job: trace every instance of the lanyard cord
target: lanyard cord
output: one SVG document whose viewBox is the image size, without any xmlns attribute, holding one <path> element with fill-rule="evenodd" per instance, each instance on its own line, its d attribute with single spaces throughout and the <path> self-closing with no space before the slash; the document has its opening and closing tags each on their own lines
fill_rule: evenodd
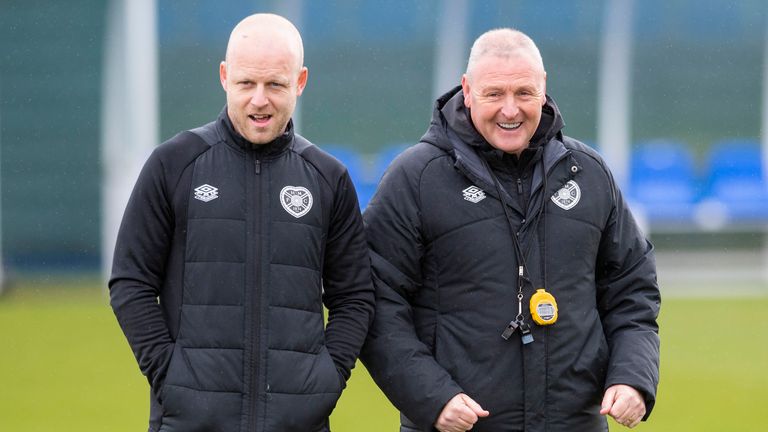
<svg viewBox="0 0 768 432">
<path fill-rule="evenodd" d="M 516 232 L 512 223 L 507 204 L 500 182 L 488 163 L 482 155 L 478 155 L 489 174 L 493 180 L 510 232 L 515 254 L 518 259 L 518 291 L 517 295 L 519 306 L 517 320 L 522 323 L 522 313 L 521 304 L 523 297 L 522 289 L 524 279 L 532 283 L 525 273 L 528 273 L 525 257 Z M 543 263 L 543 273 L 542 277 L 546 287 L 546 261 L 545 256 L 546 246 L 544 243 L 541 260 Z M 537 227 L 540 220 L 539 216 L 542 215 L 541 219 L 545 219 L 545 213 L 546 199 L 535 216 Z M 544 193 L 547 194 L 547 181 L 542 156 L 542 169 Z M 545 222 L 543 237 L 546 241 L 546 224 Z"/>
<path fill-rule="evenodd" d="M 541 255 L 540 259 L 542 275 L 543 288 L 548 289 L 547 278 L 547 265 L 546 242 L 547 238 L 546 231 L 547 224 L 546 223 L 546 207 L 551 196 L 548 191 L 547 175 L 545 166 L 543 162 L 544 159 L 542 155 L 542 161 L 543 191 L 543 202 L 539 214 L 541 215 L 542 229 L 541 250 Z"/>
<path fill-rule="evenodd" d="M 485 167 L 488 171 L 492 179 L 501 203 L 507 225 L 510 231 L 515 254 L 518 259 L 518 263 L 524 267 L 526 267 L 525 261 L 525 257 L 518 239 L 517 233 L 514 228 L 507 206 L 507 202 L 504 197 L 502 188 L 499 180 L 485 159 L 481 157 L 482 160 Z"/>
</svg>

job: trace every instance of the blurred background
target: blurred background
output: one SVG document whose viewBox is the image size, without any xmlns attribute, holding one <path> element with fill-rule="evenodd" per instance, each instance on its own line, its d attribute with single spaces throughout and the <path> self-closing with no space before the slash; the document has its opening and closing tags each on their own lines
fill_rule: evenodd
<svg viewBox="0 0 768 432">
<path fill-rule="evenodd" d="M 416 143 L 427 128 L 434 99 L 460 82 L 472 41 L 484 31 L 497 27 L 515 27 L 529 34 L 539 46 L 548 72 L 547 90 L 561 108 L 566 124 L 564 133 L 593 146 L 606 157 L 634 211 L 658 250 L 659 278 L 665 302 L 662 314 L 662 383 L 658 408 L 645 430 L 735 430 L 733 419 L 742 419 L 738 430 L 763 430 L 757 413 L 768 399 L 768 379 L 760 366 L 768 364 L 768 332 L 764 309 L 768 304 L 768 156 L 768 3 L 763 0 L 593 0 L 441 0 L 285 0 L 67 0 L 0 0 L 0 290 L 0 430 L 104 430 L 138 430 L 145 422 L 146 385 L 108 308 L 104 283 L 119 219 L 138 170 L 153 147 L 181 131 L 212 121 L 225 104 L 217 73 L 232 26 L 253 12 L 276 12 L 292 20 L 303 34 L 310 81 L 294 116 L 299 132 L 346 163 L 356 183 L 363 209 L 388 162 L 406 146 Z M 334 430 L 393 430 L 397 417 L 360 366 L 338 408 Z M 52 420 L 48 424 L 35 413 L 42 408 Z M 736 410 L 719 416 L 724 406 Z"/>
</svg>

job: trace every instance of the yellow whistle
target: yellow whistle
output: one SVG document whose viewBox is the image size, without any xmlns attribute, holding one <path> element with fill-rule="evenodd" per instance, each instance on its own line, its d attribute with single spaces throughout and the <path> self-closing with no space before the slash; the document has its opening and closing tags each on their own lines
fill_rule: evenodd
<svg viewBox="0 0 768 432">
<path fill-rule="evenodd" d="M 530 300 L 530 310 L 533 320 L 540 325 L 550 325 L 555 323 L 558 318 L 558 311 L 557 304 L 554 297 L 544 289 L 542 288 L 536 291 L 532 296 Z"/>
</svg>

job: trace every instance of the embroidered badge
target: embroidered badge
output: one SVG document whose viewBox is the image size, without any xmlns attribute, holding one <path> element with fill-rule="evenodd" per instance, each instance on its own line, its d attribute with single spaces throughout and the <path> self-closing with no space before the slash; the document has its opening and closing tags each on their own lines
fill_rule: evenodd
<svg viewBox="0 0 768 432">
<path fill-rule="evenodd" d="M 570 180 L 550 198 L 553 202 L 564 210 L 569 210 L 576 206 L 580 199 L 581 195 L 580 188 L 576 182 L 572 180 Z"/>
<path fill-rule="evenodd" d="M 204 202 L 208 202 L 218 198 L 218 188 L 207 184 L 204 184 L 194 189 L 194 198 Z"/>
<path fill-rule="evenodd" d="M 477 203 L 481 201 L 487 197 L 484 191 L 476 186 L 472 185 L 472 186 L 468 187 L 462 191 L 464 199 L 473 203 Z"/>
<path fill-rule="evenodd" d="M 303 187 L 295 186 L 285 186 L 280 193 L 280 201 L 283 207 L 288 213 L 297 218 L 301 217 L 309 212 L 313 203 L 313 198 L 309 190 Z"/>
</svg>

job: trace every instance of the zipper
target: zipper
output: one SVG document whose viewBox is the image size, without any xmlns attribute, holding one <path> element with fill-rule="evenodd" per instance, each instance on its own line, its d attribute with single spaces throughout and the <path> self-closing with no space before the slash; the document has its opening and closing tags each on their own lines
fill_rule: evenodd
<svg viewBox="0 0 768 432">
<path fill-rule="evenodd" d="M 518 203 L 521 204 L 521 208 L 523 216 L 523 218 L 521 221 L 521 228 L 525 223 L 528 216 L 528 210 L 529 198 L 524 195 L 523 183 L 521 177 L 518 176 L 516 180 L 516 185 L 518 197 Z M 519 230 L 518 233 L 519 236 Z"/>
<path fill-rule="evenodd" d="M 261 160 L 256 156 L 255 156 L 252 180 L 253 187 L 250 194 L 253 198 L 253 204 L 250 208 L 252 213 L 251 224 L 252 235 L 249 241 L 252 251 L 251 255 L 253 259 L 251 283 L 244 288 L 249 291 L 251 307 L 251 330 L 251 347 L 250 366 L 251 370 L 249 388 L 251 413 L 249 430 L 258 431 L 259 414 L 261 362 L 260 333 L 262 315 L 261 310 L 262 278 L 261 253 L 262 249 L 261 240 L 261 175 Z"/>
</svg>

